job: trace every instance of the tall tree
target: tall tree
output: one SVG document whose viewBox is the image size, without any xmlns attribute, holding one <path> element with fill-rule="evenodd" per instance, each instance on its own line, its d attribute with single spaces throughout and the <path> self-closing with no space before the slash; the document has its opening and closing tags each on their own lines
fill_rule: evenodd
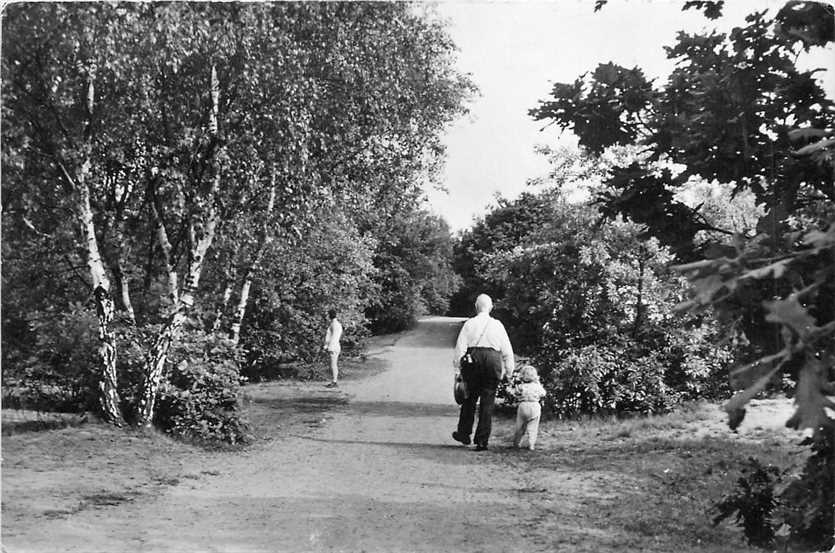
<svg viewBox="0 0 835 553">
<path fill-rule="evenodd" d="M 340 4 L 284 3 L 253 5 L 173 3 L 169 4 L 15 4 L 4 19 L 3 82 L 4 213 L 42 240 L 59 229 L 53 250 L 68 248 L 73 269 L 77 246 L 88 268 L 90 292 L 100 312 L 105 409 L 113 421 L 120 419 L 115 391 L 115 339 L 109 330 L 114 306 L 109 283 L 116 282 L 125 320 L 139 327 L 131 336 L 146 336 L 143 392 L 136 410 L 139 423 L 149 425 L 169 354 L 188 318 L 202 314 L 196 306 L 235 302 L 234 333 L 243 331 L 250 291 L 259 281 L 259 268 L 267 252 L 286 251 L 329 211 L 349 213 L 364 234 L 372 231 L 362 214 L 369 205 L 386 212 L 398 199 L 411 198 L 442 157 L 439 131 L 460 112 L 473 85 L 451 68 L 453 48 L 440 24 L 403 4 Z M 60 209 L 74 213 L 78 235 L 71 239 L 44 214 Z"/>
<path fill-rule="evenodd" d="M 105 42 L 113 39 L 109 25 L 114 19 L 107 9 L 76 10 L 61 4 L 27 5 L 10 6 L 4 22 L 3 58 L 4 68 L 3 90 L 4 104 L 4 166 L 15 164 L 26 173 L 36 176 L 36 180 L 23 179 L 16 182 L 22 186 L 37 187 L 42 181 L 51 179 L 61 183 L 59 197 L 51 200 L 63 204 L 73 214 L 77 228 L 79 244 L 88 269 L 89 287 L 99 322 L 101 407 L 105 418 L 115 424 L 122 424 L 122 415 L 118 399 L 116 376 L 116 342 L 110 325 L 114 311 L 110 280 L 102 256 L 93 207 L 95 191 L 101 184 L 101 174 L 97 171 L 102 150 L 107 148 L 109 137 L 107 131 L 115 120 L 106 99 L 113 94 L 114 69 L 107 66 Z M 20 196 L 24 213 L 37 208 L 30 203 L 40 196 L 37 190 Z M 9 176 L 22 175 L 18 172 L 10 172 Z"/>
<path fill-rule="evenodd" d="M 734 28 L 729 34 L 679 34 L 677 43 L 666 51 L 677 66 L 661 90 L 654 89 L 639 70 L 602 64 L 591 76 L 555 86 L 552 95 L 530 114 L 576 131 L 582 145 L 597 153 L 614 144 L 637 143 L 650 152 L 647 161 L 673 162 L 660 171 L 640 161 L 614 170 L 607 182 L 612 190 L 600 196 L 601 208 L 606 216 L 622 215 L 647 226 L 647 233 L 674 247 L 683 264 L 678 267 L 692 282 L 692 298 L 681 307 L 696 311 L 710 306 L 744 334 L 753 347 L 749 362 L 731 371 L 731 383 L 741 390 L 724 405 L 733 429 L 744 419 L 746 403 L 775 379 L 786 377 L 794 383 L 795 413 L 785 422 L 788 427 L 812 431 L 811 453 L 804 473 L 779 495 L 793 514 L 786 519 L 792 540 L 809 543 L 815 549 L 828 549 L 835 541 L 835 489 L 819 484 L 830 480 L 835 466 L 835 426 L 833 394 L 835 390 L 835 154 L 835 105 L 814 76 L 818 70 L 802 71 L 795 64 L 799 56 L 812 48 L 831 45 L 835 38 L 835 19 L 829 4 L 794 0 L 786 3 L 772 18 L 764 11 L 749 15 L 744 26 Z M 690 207 L 676 196 L 693 176 L 731 186 L 738 192 L 752 194 L 766 213 L 758 219 L 755 235 L 710 226 L 700 206 Z M 685 6 L 702 8 L 709 17 L 719 16 L 723 2 L 686 2 Z M 707 229 L 715 236 L 699 243 L 696 236 Z M 717 232 L 731 236 L 731 241 L 715 238 Z"/>
<path fill-rule="evenodd" d="M 826 395 L 833 390 L 835 311 L 835 225 L 833 221 L 835 194 L 831 132 L 835 107 L 814 76 L 817 71 L 800 71 L 794 62 L 804 50 L 832 43 L 835 24 L 828 7 L 820 2 L 788 2 L 771 18 L 765 10 L 746 17 L 746 25 L 734 28 L 729 34 L 679 35 L 676 44 L 666 50 L 677 66 L 661 90 L 653 88 L 640 71 L 606 64 L 571 84 L 556 84 L 551 97 L 530 112 L 535 119 L 551 121 L 578 134 L 581 144 L 595 153 L 615 144 L 640 144 L 650 152 L 647 162 L 667 159 L 683 169 L 655 171 L 640 161 L 614 170 L 606 183 L 613 189 L 600 198 L 604 215 L 622 214 L 646 226 L 650 234 L 675 248 L 681 261 L 693 261 L 680 267 L 692 281 L 695 293 L 690 306 L 712 305 L 738 326 L 757 347 L 759 355 L 732 373 L 737 386 L 752 385 L 727 405 L 733 427 L 743 419 L 744 404 L 780 372 L 797 381 L 796 412 L 787 425 L 818 430 L 834 426 L 825 409 L 835 407 Z M 698 243 L 693 240 L 700 230 L 714 230 L 700 210 L 676 199 L 676 193 L 694 176 L 729 184 L 739 191 L 751 191 L 767 211 L 758 223 L 756 236 L 735 235 L 730 245 L 716 239 Z M 721 9 L 721 3 L 689 3 L 695 7 Z"/>
</svg>

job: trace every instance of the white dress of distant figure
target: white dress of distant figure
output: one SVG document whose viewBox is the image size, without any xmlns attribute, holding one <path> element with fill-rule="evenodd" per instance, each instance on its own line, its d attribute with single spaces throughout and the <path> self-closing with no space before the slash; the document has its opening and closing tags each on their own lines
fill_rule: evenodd
<svg viewBox="0 0 835 553">
<path fill-rule="evenodd" d="M 341 352 L 341 346 L 340 342 L 343 331 L 342 325 L 337 318 L 337 314 L 335 310 L 331 309 L 328 313 L 330 321 L 325 337 L 324 348 L 328 353 L 330 358 L 330 365 L 332 380 L 326 387 L 338 387 L 338 377 L 339 373 L 338 366 L 338 359 Z"/>
</svg>

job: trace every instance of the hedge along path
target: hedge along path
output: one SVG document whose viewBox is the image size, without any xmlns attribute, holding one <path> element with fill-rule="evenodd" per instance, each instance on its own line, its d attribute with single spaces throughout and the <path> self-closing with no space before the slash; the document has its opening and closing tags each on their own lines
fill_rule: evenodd
<svg viewBox="0 0 835 553">
<path fill-rule="evenodd" d="M 295 434 L 239 454 L 219 455 L 212 473 L 168 487 L 156 497 L 143 496 L 129 503 L 81 511 L 64 519 L 45 520 L 35 536 L 13 536 L 3 542 L 8 551 L 53 552 L 59 543 L 63 552 L 286 552 L 321 551 L 411 552 L 630 551 L 628 536 L 602 522 L 599 513 L 592 513 L 596 499 L 604 498 L 618 504 L 617 488 L 635 484 L 622 475 L 556 470 L 528 472 L 524 459 L 532 453 L 505 448 L 512 435 L 512 420 L 497 419 L 490 452 L 477 453 L 450 440 L 456 422 L 457 408 L 452 402 L 452 346 L 462 319 L 432 317 L 381 350 L 370 353 L 387 361 L 388 370 L 365 380 L 345 382 L 338 394 L 350 395 L 350 402 L 332 413 L 329 421 L 305 434 Z M 631 544 L 645 551 L 669 551 L 670 543 L 654 543 Z M 700 548 L 682 544 L 678 551 L 696 551 Z M 730 544 L 717 550 L 737 551 L 739 544 Z"/>
</svg>

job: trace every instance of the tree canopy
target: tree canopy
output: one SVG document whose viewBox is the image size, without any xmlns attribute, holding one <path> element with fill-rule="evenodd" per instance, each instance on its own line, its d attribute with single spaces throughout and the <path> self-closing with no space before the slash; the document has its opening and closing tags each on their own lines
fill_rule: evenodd
<svg viewBox="0 0 835 553">
<path fill-rule="evenodd" d="M 251 297 L 314 302 L 318 313 L 338 289 L 351 295 L 360 336 L 370 314 L 390 311 L 401 290 L 373 304 L 365 287 L 382 285 L 382 274 L 401 263 L 409 277 L 392 285 L 423 289 L 436 275 L 421 261 L 404 261 L 418 250 L 430 258 L 442 251 L 449 230 L 420 210 L 422 186 L 435 177 L 444 154 L 440 134 L 462 112 L 475 86 L 453 68 L 455 48 L 441 23 L 425 10 L 399 3 L 143 4 L 16 3 L 7 7 L 3 21 L 3 340 L 14 337 L 19 348 L 2 348 L 20 362 L 45 326 L 33 327 L 33 321 L 53 317 L 80 303 L 96 310 L 101 345 L 99 359 L 104 414 L 118 424 L 125 408 L 143 425 L 153 420 L 155 400 L 170 368 L 169 352 L 185 351 L 177 344 L 199 330 L 239 341 L 248 321 L 278 320 L 252 313 Z M 310 276 L 321 289 L 311 295 L 275 296 L 280 255 L 304 273 L 322 261 L 294 255 L 302 241 L 350 239 L 352 257 L 339 267 L 324 265 Z M 119 396 L 119 349 L 124 341 L 141 345 L 139 389 L 138 406 Z M 399 250 L 391 251 L 386 223 L 395 212 L 422 224 L 427 229 Z M 359 271 L 357 286 L 328 288 L 336 276 Z M 46 282 L 32 286 L 31 274 L 44 266 Z M 425 304 L 412 304 L 403 316 L 410 321 Z M 314 304 L 287 306 L 311 316 Z M 445 287 L 433 307 L 443 306 Z M 292 335 L 286 327 L 269 330 Z"/>
<path fill-rule="evenodd" d="M 835 108 L 815 77 L 816 70 L 798 70 L 795 60 L 803 51 L 833 42 L 832 17 L 822 2 L 789 2 L 771 17 L 766 10 L 747 16 L 745 24 L 727 33 L 679 34 L 676 43 L 665 50 L 677 66 L 664 84 L 656 89 L 638 68 L 628 69 L 606 63 L 570 84 L 556 83 L 551 96 L 530 112 L 535 119 L 551 121 L 579 135 L 581 144 L 594 153 L 619 144 L 637 144 L 648 152 L 645 160 L 614 168 L 605 183 L 610 189 L 599 193 L 601 213 L 612 218 L 620 214 L 646 227 L 647 234 L 672 247 L 683 264 L 679 267 L 693 282 L 693 298 L 682 308 L 712 306 L 757 346 L 750 363 L 733 372 L 737 385 L 754 384 L 728 405 L 734 426 L 740 422 L 744 403 L 779 372 L 796 379 L 797 414 L 787 423 L 796 427 L 818 428 L 833 424 L 823 408 L 834 406 L 826 397 L 832 385 L 835 279 L 833 260 L 835 244 L 832 130 Z M 695 177 L 730 185 L 738 193 L 750 191 L 764 210 L 753 233 L 747 235 L 712 226 L 699 206 L 691 206 L 677 198 L 677 193 Z M 714 231 L 733 237 L 698 241 L 700 231 Z M 695 7 L 721 10 L 721 2 L 691 3 Z"/>
</svg>

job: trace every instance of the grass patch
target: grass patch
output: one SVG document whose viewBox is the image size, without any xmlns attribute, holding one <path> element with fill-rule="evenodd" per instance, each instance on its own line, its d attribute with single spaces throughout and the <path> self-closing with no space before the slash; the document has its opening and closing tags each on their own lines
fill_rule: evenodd
<svg viewBox="0 0 835 553">
<path fill-rule="evenodd" d="M 117 428 L 92 420 L 82 425 L 55 427 L 38 432 L 11 433 L 3 438 L 2 497 L 4 531 L 8 528 L 18 532 L 36 532 L 38 522 L 42 517 L 53 518 L 65 517 L 86 509 L 119 504 L 147 493 L 156 493 L 160 486 L 168 485 L 182 473 L 184 468 L 199 464 L 206 453 L 202 450 L 179 442 L 158 431 Z M 4 428 L 9 418 L 20 418 L 20 413 L 4 413 Z M 102 490 L 102 483 L 106 483 L 108 489 Z"/>
<path fill-rule="evenodd" d="M 311 428 L 318 427 L 325 423 L 330 417 L 329 413 L 336 408 L 342 408 L 349 403 L 346 395 L 323 388 L 320 382 L 279 381 L 254 384 L 244 387 L 243 402 L 246 416 L 255 435 L 261 439 L 274 439 L 287 435 L 303 433 Z"/>
<path fill-rule="evenodd" d="M 313 361 L 296 361 L 261 367 L 255 372 L 244 370 L 243 373 L 251 383 L 258 383 L 278 381 L 294 381 L 298 382 L 329 381 L 331 377 L 329 359 L 324 353 Z M 375 375 L 385 370 L 385 362 L 378 358 L 362 354 L 349 356 L 345 355 L 339 357 L 339 380 L 357 380 Z"/>
<path fill-rule="evenodd" d="M 768 407 L 766 416 L 760 416 L 755 405 L 750 422 L 736 434 L 728 429 L 723 412 L 715 404 L 693 404 L 669 414 L 625 419 L 599 417 L 569 421 L 551 420 L 542 422 L 540 438 L 534 455 L 522 455 L 510 449 L 501 456 L 514 470 L 529 473 L 533 482 L 531 489 L 545 488 L 553 501 L 576 502 L 581 505 L 585 526 L 603 529 L 620 540 L 624 550 L 661 551 L 759 551 L 746 544 L 741 530 L 729 523 L 713 527 L 714 505 L 737 484 L 743 462 L 750 456 L 779 467 L 800 466 L 809 451 L 799 445 L 800 435 L 783 428 L 783 416 L 791 409 Z"/>
<path fill-rule="evenodd" d="M 64 428 L 81 426 L 88 421 L 88 415 L 84 414 L 60 413 L 13 409 L 3 409 L 2 414 L 2 436 L 10 436 L 16 434 L 32 432 L 40 432 Z"/>
<path fill-rule="evenodd" d="M 85 510 L 125 503 L 147 494 L 158 494 L 160 489 L 194 481 L 201 476 L 218 476 L 216 459 L 229 453 L 225 450 L 211 450 L 174 439 L 163 432 L 153 429 L 116 428 L 97 421 L 92 416 L 87 423 L 77 415 L 51 414 L 13 410 L 3 410 L 2 510 L 4 530 L 16 534 L 38 533 L 38 522 L 44 519 L 65 518 Z M 286 435 L 303 434 L 327 419 L 329 410 L 347 405 L 347 396 L 323 389 L 321 383 L 271 382 L 244 386 L 241 396 L 242 409 L 252 422 L 253 429 L 261 438 L 276 439 Z M 377 365 L 362 365 L 362 370 L 377 370 Z M 107 490 L 100 489 L 103 482 L 107 482 Z"/>
</svg>

